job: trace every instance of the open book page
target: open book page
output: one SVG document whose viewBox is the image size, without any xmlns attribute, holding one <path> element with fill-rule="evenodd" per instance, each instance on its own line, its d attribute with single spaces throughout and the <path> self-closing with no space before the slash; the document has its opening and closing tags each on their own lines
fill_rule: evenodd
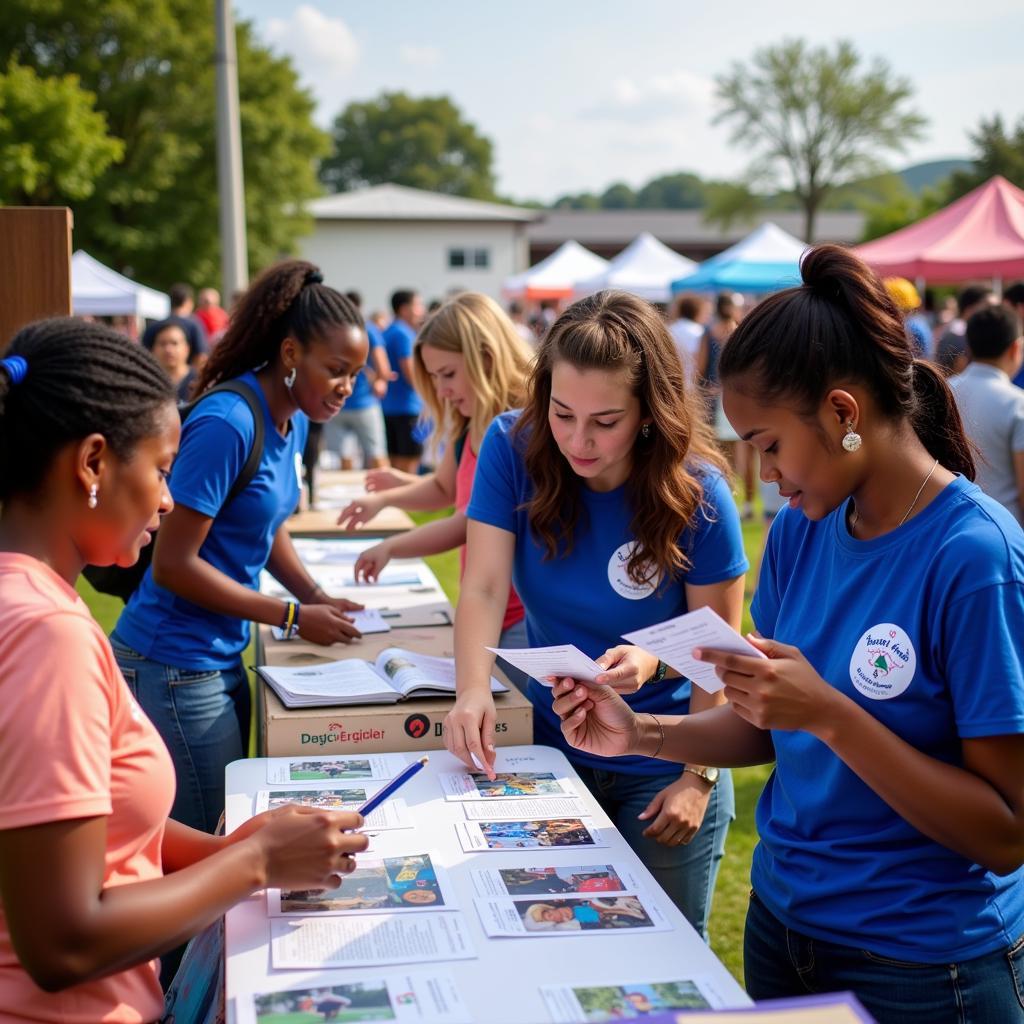
<svg viewBox="0 0 1024 1024">
<path fill-rule="evenodd" d="M 258 672 L 284 699 L 286 695 L 295 698 L 322 698 L 324 704 L 334 700 L 342 700 L 349 702 L 359 699 L 369 702 L 393 695 L 393 688 L 387 679 L 382 676 L 374 666 L 363 660 L 354 658 L 333 662 L 295 667 L 273 666 L 259 666 Z"/>
<path fill-rule="evenodd" d="M 651 653 L 680 673 L 711 693 L 721 690 L 724 685 L 716 674 L 714 666 L 693 658 L 692 651 L 697 647 L 712 649 L 764 659 L 764 654 L 751 644 L 709 607 L 705 606 L 696 610 L 647 628 L 623 634 L 623 638 Z"/>
<path fill-rule="evenodd" d="M 515 897 L 578 894 L 602 894 L 634 891 L 641 886 L 632 869 L 622 865 L 599 863 L 556 866 L 514 867 L 473 870 L 473 883 L 476 894 L 481 897 Z"/>
<path fill-rule="evenodd" d="M 385 964 L 438 962 L 448 960 L 477 958 L 469 930 L 461 913 L 412 915 L 382 914 L 349 917 L 305 918 L 271 918 L 271 956 L 273 968 L 280 969 L 343 967 L 377 967 Z"/>
<path fill-rule="evenodd" d="M 591 984 L 542 985 L 540 991 L 552 1020 L 557 1024 L 574 1024 L 638 1018 L 685 1010 L 716 1009 L 727 1005 L 710 977 L 692 976 L 643 980 L 631 978 L 612 983 L 597 979 Z"/>
<path fill-rule="evenodd" d="M 433 971 L 427 973 L 396 970 L 390 973 L 361 973 L 358 979 L 340 983 L 337 974 L 322 974 L 297 978 L 293 975 L 278 976 L 267 980 L 281 986 L 273 991 L 240 994 L 235 998 L 236 1024 L 279 1024 L 284 1021 L 328 1020 L 345 1021 L 393 1021 L 397 1024 L 470 1024 L 472 1017 L 450 974 Z"/>
<path fill-rule="evenodd" d="M 381 651 L 375 662 L 376 669 L 400 694 L 407 695 L 418 690 L 456 693 L 455 659 L 427 655 L 392 646 Z M 492 677 L 491 692 L 507 692 L 508 688 Z"/>
<path fill-rule="evenodd" d="M 549 896 L 514 898 L 476 899 L 476 904 L 483 928 L 489 937 L 519 937 L 528 938 L 569 936 L 618 932 L 627 929 L 637 931 L 669 931 L 673 928 L 653 895 L 635 893 L 593 896 Z"/>
</svg>

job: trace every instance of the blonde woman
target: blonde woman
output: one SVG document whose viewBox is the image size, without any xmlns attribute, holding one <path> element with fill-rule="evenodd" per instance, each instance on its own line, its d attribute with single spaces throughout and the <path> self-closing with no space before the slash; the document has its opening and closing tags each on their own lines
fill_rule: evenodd
<svg viewBox="0 0 1024 1024">
<path fill-rule="evenodd" d="M 355 575 L 358 580 L 374 581 L 391 558 L 437 554 L 460 547 L 463 570 L 465 565 L 466 516 L 480 444 L 490 423 L 497 415 L 523 406 L 532 353 L 497 302 L 482 294 L 467 291 L 450 299 L 426 322 L 417 339 L 413 367 L 414 384 L 447 441 L 437 472 L 403 486 L 368 494 L 346 506 L 337 520 L 351 528 L 372 518 L 386 505 L 419 512 L 455 506 L 454 515 L 382 541 L 363 552 L 355 564 Z M 526 647 L 523 606 L 511 589 L 502 625 L 501 647 Z M 519 682 L 511 667 L 504 667 L 507 675 Z"/>
</svg>

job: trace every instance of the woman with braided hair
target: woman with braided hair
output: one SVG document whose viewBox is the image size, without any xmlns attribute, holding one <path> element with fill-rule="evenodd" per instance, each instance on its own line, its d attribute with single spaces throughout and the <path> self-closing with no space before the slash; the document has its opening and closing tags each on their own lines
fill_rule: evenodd
<svg viewBox="0 0 1024 1024">
<path fill-rule="evenodd" d="M 231 906 L 263 887 L 336 888 L 367 839 L 347 831 L 362 824 L 358 814 L 290 806 L 257 816 L 227 837 L 213 837 L 167 819 L 174 792 L 174 774 L 166 748 L 126 686 L 106 638 L 73 587 L 84 564 L 131 566 L 172 503 L 166 482 L 181 434 L 172 385 L 150 353 L 102 325 L 67 317 L 24 327 L 0 362 L 0 764 L 0 1020 L 72 1023 L 157 1021 L 165 1010 L 154 959 L 216 921 Z"/>
<path fill-rule="evenodd" d="M 359 606 L 324 594 L 303 568 L 283 524 L 299 501 L 301 461 L 310 421 L 323 423 L 341 409 L 367 356 L 368 345 L 360 313 L 342 294 L 324 284 L 317 267 L 299 260 L 282 262 L 263 272 L 243 297 L 228 330 L 204 367 L 195 392 L 202 400 L 186 421 L 169 486 L 176 505 L 160 529 L 151 568 L 125 608 L 110 639 L 123 673 L 171 751 L 179 781 L 171 817 L 212 833 L 224 806 L 224 768 L 247 752 L 251 692 L 241 656 L 250 640 L 250 621 L 282 627 L 318 644 L 347 642 L 359 635 L 344 612 Z M 263 417 L 265 439 L 258 469 L 236 496 L 232 490 L 257 442 L 255 410 Z M 258 575 L 266 567 L 298 600 L 284 601 L 258 593 Z M 243 385 L 247 392 L 208 391 L 231 380 Z"/>
</svg>

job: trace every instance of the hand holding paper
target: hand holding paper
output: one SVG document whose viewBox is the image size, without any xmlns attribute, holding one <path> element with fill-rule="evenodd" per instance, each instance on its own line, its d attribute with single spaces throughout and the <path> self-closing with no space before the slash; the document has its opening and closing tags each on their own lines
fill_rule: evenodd
<svg viewBox="0 0 1024 1024">
<path fill-rule="evenodd" d="M 582 682 L 597 685 L 596 680 L 606 670 L 572 644 L 544 647 L 517 649 L 486 648 L 490 651 L 543 684 L 549 686 L 548 677 L 569 677 Z"/>
</svg>

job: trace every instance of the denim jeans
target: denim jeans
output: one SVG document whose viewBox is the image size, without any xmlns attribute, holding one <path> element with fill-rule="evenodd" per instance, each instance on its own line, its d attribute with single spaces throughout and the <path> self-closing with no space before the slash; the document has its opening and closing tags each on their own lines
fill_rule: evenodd
<svg viewBox="0 0 1024 1024">
<path fill-rule="evenodd" d="M 251 701 L 248 677 L 240 659 L 234 667 L 222 670 L 189 670 L 166 665 L 148 659 L 121 642 L 115 633 L 110 637 L 114 653 L 131 692 L 156 727 L 168 748 L 176 771 L 177 787 L 171 817 L 194 828 L 214 833 L 225 803 L 225 766 L 243 757 L 247 754 Z"/>
<path fill-rule="evenodd" d="M 701 827 L 689 845 L 665 846 L 641 834 L 650 824 L 650 820 L 641 821 L 637 818 L 658 792 L 679 779 L 682 766 L 659 775 L 638 775 L 590 768 L 574 763 L 575 769 L 634 851 L 698 933 L 707 941 L 707 927 L 714 889 L 730 823 L 736 815 L 731 773 L 724 769 L 711 792 Z"/>
<path fill-rule="evenodd" d="M 529 647 L 525 618 L 501 631 L 498 647 L 512 649 L 520 649 Z M 521 693 L 526 694 L 529 682 L 529 676 L 521 670 L 516 668 L 501 658 L 496 659 L 499 667 L 508 679 Z"/>
<path fill-rule="evenodd" d="M 898 960 L 861 949 L 814 939 L 789 929 L 752 892 L 746 922 L 744 948 L 745 983 L 750 996 L 756 1000 L 850 990 L 880 1024 L 1020 1024 L 1024 1019 L 1024 935 L 1008 948 L 957 963 L 927 964 Z"/>
</svg>

